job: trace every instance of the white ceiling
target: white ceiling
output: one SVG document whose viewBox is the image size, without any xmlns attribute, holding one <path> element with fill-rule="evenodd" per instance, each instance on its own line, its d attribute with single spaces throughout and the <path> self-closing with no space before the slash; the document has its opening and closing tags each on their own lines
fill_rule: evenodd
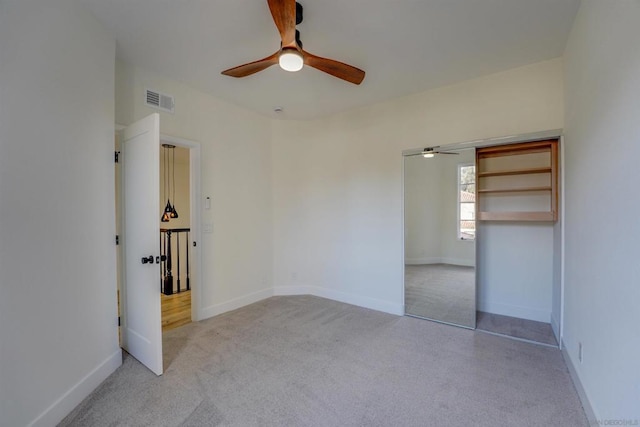
<svg viewBox="0 0 640 427">
<path fill-rule="evenodd" d="M 358 87 L 308 67 L 297 73 L 289 73 L 276 66 L 248 77 L 237 79 L 219 74 L 222 70 L 265 57 L 278 50 L 280 40 L 265 0 L 83 0 L 116 38 L 118 59 L 185 83 L 219 98 L 272 117 L 310 119 L 508 69 L 561 56 L 580 0 L 300 0 L 304 8 L 304 20 L 298 27 L 305 50 L 315 54 L 348 63 L 366 71 L 365 81 Z M 278 116 L 273 111 L 274 106 L 282 106 L 285 111 Z"/>
</svg>

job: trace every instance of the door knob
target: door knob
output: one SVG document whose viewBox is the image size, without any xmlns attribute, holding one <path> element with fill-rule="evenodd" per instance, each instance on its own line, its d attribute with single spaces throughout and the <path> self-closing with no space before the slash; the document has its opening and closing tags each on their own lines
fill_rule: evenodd
<svg viewBox="0 0 640 427">
<path fill-rule="evenodd" d="M 152 255 L 148 256 L 150 257 L 142 257 L 141 261 L 143 265 L 144 264 L 151 263 L 151 265 L 154 261 L 154 259 Z"/>
</svg>

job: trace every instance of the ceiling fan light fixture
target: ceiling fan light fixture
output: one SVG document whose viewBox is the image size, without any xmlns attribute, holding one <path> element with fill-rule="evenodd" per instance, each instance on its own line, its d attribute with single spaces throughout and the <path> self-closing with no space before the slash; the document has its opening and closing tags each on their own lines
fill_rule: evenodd
<svg viewBox="0 0 640 427">
<path fill-rule="evenodd" d="M 432 149 L 425 149 L 424 151 L 423 149 L 422 156 L 425 158 L 432 158 L 436 155 L 435 154 Z"/>
<path fill-rule="evenodd" d="M 303 67 L 303 63 L 304 63 L 302 55 L 295 49 L 283 49 L 279 56 L 279 64 L 282 69 L 291 72 L 295 72 L 301 70 Z"/>
</svg>

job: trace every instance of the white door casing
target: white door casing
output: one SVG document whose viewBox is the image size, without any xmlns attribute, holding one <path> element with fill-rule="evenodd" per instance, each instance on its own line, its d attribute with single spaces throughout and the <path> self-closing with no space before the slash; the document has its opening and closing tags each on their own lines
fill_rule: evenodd
<svg viewBox="0 0 640 427">
<path fill-rule="evenodd" d="M 160 225 L 158 209 L 159 203 L 159 115 L 155 113 L 123 129 L 122 141 L 123 199 L 123 228 L 124 280 L 121 298 L 123 318 L 122 329 L 122 338 L 123 348 L 157 375 L 163 374 L 159 253 L 160 245 L 159 231 Z M 146 264 L 142 259 L 147 257 Z"/>
</svg>

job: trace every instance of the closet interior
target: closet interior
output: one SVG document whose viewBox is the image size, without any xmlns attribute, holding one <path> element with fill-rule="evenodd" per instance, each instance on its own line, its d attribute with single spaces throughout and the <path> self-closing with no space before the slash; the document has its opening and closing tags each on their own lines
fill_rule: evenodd
<svg viewBox="0 0 640 427">
<path fill-rule="evenodd" d="M 405 243 L 405 314 L 557 347 L 560 327 L 560 297 L 562 226 L 560 219 L 559 138 L 552 138 L 472 148 L 446 150 L 445 155 L 425 156 L 405 153 L 404 174 Z M 466 177 L 461 171 L 472 166 L 474 170 L 473 179 Z M 471 223 L 473 228 L 472 234 L 463 232 Z M 473 299 L 465 290 L 473 289 Z"/>
</svg>

